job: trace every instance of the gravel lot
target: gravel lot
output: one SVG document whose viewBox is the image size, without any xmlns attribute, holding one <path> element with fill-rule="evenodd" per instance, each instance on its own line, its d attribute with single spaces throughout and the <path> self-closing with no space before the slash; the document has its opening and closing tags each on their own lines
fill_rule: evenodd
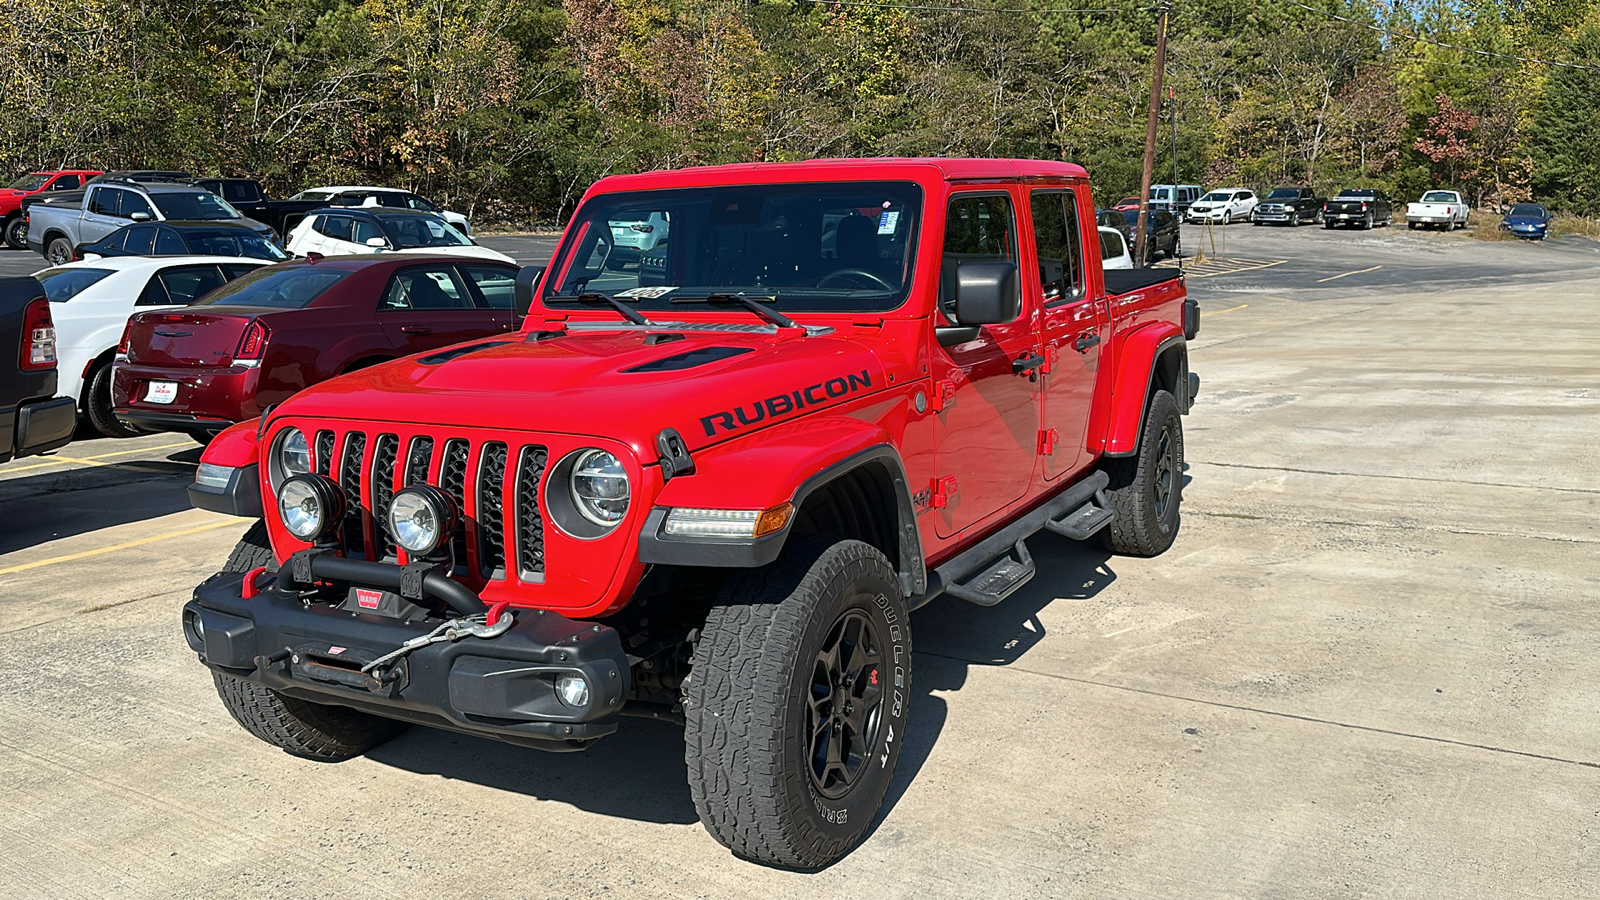
<svg viewBox="0 0 1600 900">
<path fill-rule="evenodd" d="M 1170 553 L 1153 560 L 1118 559 L 1045 533 L 1031 543 L 1041 576 L 992 610 L 943 598 L 917 614 L 913 725 L 886 815 L 859 851 L 818 875 L 777 872 L 734 859 L 697 825 L 683 776 L 680 728 L 635 719 L 587 754 L 555 755 L 419 728 L 364 758 L 333 766 L 299 761 L 250 738 L 230 720 L 179 633 L 177 612 L 192 586 L 217 567 L 248 523 L 187 508 L 183 490 L 200 453 L 187 439 L 165 435 L 74 443 L 57 456 L 0 466 L 0 896 L 65 897 L 362 896 L 589 897 L 815 897 L 860 893 L 896 897 L 1452 898 L 1589 896 L 1600 879 L 1600 622 L 1594 615 L 1600 543 L 1600 251 L 1592 242 L 1482 243 L 1463 235 L 1239 227 L 1183 234 L 1187 252 L 1207 251 L 1189 283 L 1207 311 L 1191 359 L 1205 383 L 1187 429 L 1189 467 L 1183 531 Z M 551 239 L 495 237 L 484 242 L 535 262 Z M 32 271 L 38 259 L 5 252 L 0 271 Z"/>
</svg>

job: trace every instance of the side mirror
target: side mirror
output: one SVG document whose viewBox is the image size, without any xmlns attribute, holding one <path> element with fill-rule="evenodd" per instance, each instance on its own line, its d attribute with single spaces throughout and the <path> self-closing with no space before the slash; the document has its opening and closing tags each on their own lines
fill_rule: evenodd
<svg viewBox="0 0 1600 900">
<path fill-rule="evenodd" d="M 995 262 L 969 262 L 958 265 L 955 304 L 955 317 L 961 326 L 975 326 L 1008 323 L 1017 319 L 1021 313 L 1021 300 L 1018 288 L 1018 267 L 1013 261 Z"/>
<path fill-rule="evenodd" d="M 382 237 L 372 237 L 365 241 L 365 246 L 379 250 L 387 249 L 388 243 L 386 239 Z"/>
<path fill-rule="evenodd" d="M 138 222 L 142 222 L 151 220 L 151 215 L 146 212 L 134 212 L 129 215 L 129 218 L 133 221 Z"/>
<path fill-rule="evenodd" d="M 514 310 L 519 317 L 527 315 L 531 309 L 533 297 L 539 281 L 545 271 L 545 266 L 527 266 L 519 269 L 514 282 Z"/>
</svg>

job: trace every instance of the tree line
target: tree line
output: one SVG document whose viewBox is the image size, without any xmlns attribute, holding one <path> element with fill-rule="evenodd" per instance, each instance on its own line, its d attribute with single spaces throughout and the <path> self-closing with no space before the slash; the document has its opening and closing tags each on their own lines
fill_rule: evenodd
<svg viewBox="0 0 1600 900">
<path fill-rule="evenodd" d="M 184 168 L 197 174 L 255 175 L 281 193 L 320 183 L 378 183 L 409 187 L 487 223 L 559 222 L 593 180 L 610 173 L 723 162 L 877 155 L 1008 156 L 1070 160 L 1088 166 L 1103 202 L 1137 191 L 1155 35 L 1151 0 L 297 0 L 0 0 L 0 167 L 10 173 L 60 166 Z M 1577 214 L 1600 215 L 1600 0 L 1175 0 L 1156 180 L 1269 188 L 1282 184 L 1379 186 L 1404 199 L 1431 187 L 1459 188 L 1478 206 L 1534 199 Z"/>
</svg>

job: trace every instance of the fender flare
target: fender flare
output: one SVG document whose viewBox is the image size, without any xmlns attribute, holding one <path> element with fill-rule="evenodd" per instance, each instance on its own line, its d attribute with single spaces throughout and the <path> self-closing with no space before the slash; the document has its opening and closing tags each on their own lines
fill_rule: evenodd
<svg viewBox="0 0 1600 900">
<path fill-rule="evenodd" d="M 201 465 L 216 466 L 226 470 L 227 483 L 220 486 L 202 484 L 197 481 L 188 485 L 187 491 L 192 507 L 241 517 L 262 518 L 263 502 L 259 465 L 258 421 L 253 420 L 233 424 L 225 429 L 208 444 L 201 456 Z"/>
<path fill-rule="evenodd" d="M 1142 429 L 1157 365 L 1166 353 L 1176 351 L 1179 355 L 1179 371 L 1176 383 L 1180 408 L 1186 411 L 1189 406 L 1187 349 L 1182 329 L 1168 322 L 1141 328 L 1126 338 L 1122 345 L 1111 403 L 1112 411 L 1106 434 L 1104 455 L 1112 457 L 1128 456 L 1137 452 L 1142 436 Z"/>
<path fill-rule="evenodd" d="M 811 465 L 796 466 L 793 471 L 812 471 L 789 491 L 774 491 L 771 507 L 787 501 L 799 509 L 813 493 L 846 474 L 868 465 L 880 465 L 887 472 L 895 497 L 894 516 L 899 555 L 898 574 L 904 596 L 913 597 L 925 591 L 927 575 L 921 541 L 904 465 L 898 452 L 882 430 L 855 421 L 857 436 L 871 441 L 842 441 L 819 450 Z M 793 516 L 779 532 L 759 538 L 714 540 L 671 538 L 664 534 L 665 517 L 673 506 L 709 506 L 705 501 L 673 502 L 670 483 L 648 514 L 639 534 L 638 553 L 641 563 L 722 568 L 755 568 L 769 564 L 779 558 L 794 525 Z M 696 474 L 685 479 L 702 478 L 716 470 L 716 453 L 707 453 L 696 459 Z M 769 445 L 774 435 L 766 434 L 767 442 L 752 442 L 747 450 Z M 841 447 L 839 443 L 852 443 L 856 446 Z M 760 431 L 751 438 L 764 436 Z"/>
</svg>

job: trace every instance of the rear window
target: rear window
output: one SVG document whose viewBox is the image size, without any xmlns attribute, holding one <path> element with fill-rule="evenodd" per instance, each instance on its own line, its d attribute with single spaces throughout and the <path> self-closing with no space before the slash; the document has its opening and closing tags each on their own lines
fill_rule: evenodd
<svg viewBox="0 0 1600 900">
<path fill-rule="evenodd" d="M 282 309 L 296 309 L 308 306 L 335 284 L 352 274 L 347 270 L 296 266 L 289 268 L 268 267 L 243 276 L 212 292 L 196 302 L 196 306 L 224 305 L 231 306 L 249 306 Z"/>
<path fill-rule="evenodd" d="M 65 302 L 112 274 L 114 270 L 87 268 L 56 268 L 37 273 L 34 277 L 42 284 L 49 302 Z"/>
<path fill-rule="evenodd" d="M 1424 194 L 1421 201 L 1425 203 L 1452 203 L 1457 202 L 1457 197 L 1454 193 L 1439 191 L 1432 191 Z"/>
</svg>

